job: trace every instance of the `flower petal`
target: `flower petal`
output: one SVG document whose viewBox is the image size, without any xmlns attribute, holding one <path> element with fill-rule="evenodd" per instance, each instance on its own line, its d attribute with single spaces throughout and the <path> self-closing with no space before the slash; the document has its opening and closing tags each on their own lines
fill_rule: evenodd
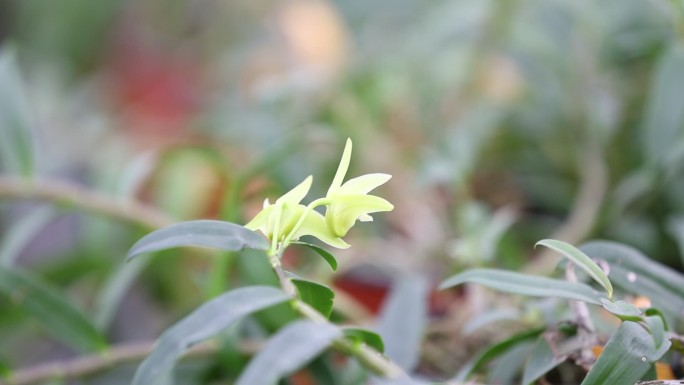
<svg viewBox="0 0 684 385">
<path fill-rule="evenodd" d="M 337 194 L 344 195 L 365 194 L 390 180 L 392 176 L 388 174 L 378 173 L 373 173 L 360 176 L 349 180 L 342 185 L 337 192 Z"/>
<path fill-rule="evenodd" d="M 342 196 L 335 196 L 326 213 L 325 219 L 328 226 L 334 235 L 340 237 L 345 236 L 349 230 L 359 218 L 367 219 L 364 215 L 371 213 L 385 211 L 390 211 L 395 207 L 385 199 L 376 196 L 368 195 L 344 195 Z"/>
<path fill-rule="evenodd" d="M 274 206 L 269 206 L 264 209 L 257 214 L 251 221 L 247 223 L 244 227 L 254 231 L 259 230 L 268 237 L 270 237 L 270 234 L 268 234 L 268 224 L 270 216 Z"/>
<path fill-rule="evenodd" d="M 348 138 L 344 149 L 342 157 L 335 175 L 327 193 L 327 196 L 330 196 L 336 192 L 341 186 L 348 169 L 350 163 L 352 148 L 352 141 Z"/>
<path fill-rule="evenodd" d="M 313 176 L 308 176 L 305 180 L 288 192 L 276 200 L 276 203 L 282 203 L 299 204 L 303 198 L 307 195 L 310 189 L 312 182 Z"/>
<path fill-rule="evenodd" d="M 324 216 L 315 211 L 310 211 L 302 225 L 296 233 L 293 239 L 297 239 L 302 236 L 309 235 L 317 238 L 328 245 L 341 249 L 345 249 L 351 246 L 339 237 L 335 236 L 327 225 Z"/>
</svg>

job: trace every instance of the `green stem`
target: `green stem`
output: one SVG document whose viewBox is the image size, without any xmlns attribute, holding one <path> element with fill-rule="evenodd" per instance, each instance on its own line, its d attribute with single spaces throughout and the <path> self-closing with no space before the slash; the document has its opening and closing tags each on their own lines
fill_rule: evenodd
<svg viewBox="0 0 684 385">
<path fill-rule="evenodd" d="M 344 337 L 340 337 L 333 341 L 333 347 L 341 352 L 354 357 L 367 369 L 379 376 L 392 379 L 408 377 L 406 373 L 397 365 L 381 353 L 365 344 L 358 344 Z M 275 254 L 270 257 L 272 266 L 280 282 L 282 289 L 294 298 L 291 303 L 293 309 L 303 317 L 318 323 L 329 323 L 328 318 L 300 299 L 294 286 L 286 275 L 280 263 L 280 259 L 284 250 L 282 246 Z"/>
</svg>

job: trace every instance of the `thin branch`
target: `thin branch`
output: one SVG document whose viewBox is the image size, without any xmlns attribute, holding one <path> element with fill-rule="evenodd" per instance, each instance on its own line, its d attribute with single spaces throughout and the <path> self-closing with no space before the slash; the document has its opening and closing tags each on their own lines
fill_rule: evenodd
<svg viewBox="0 0 684 385">
<path fill-rule="evenodd" d="M 57 361 L 21 369 L 13 373 L 9 379 L 5 380 L 0 379 L 0 385 L 27 385 L 39 383 L 52 379 L 60 379 L 64 380 L 78 378 L 96 374 L 122 364 L 141 361 L 152 351 L 155 341 L 145 341 L 141 342 L 127 343 L 113 346 L 104 353 L 84 356 L 62 361 Z M 190 349 L 184 357 L 200 357 L 212 355 L 218 351 L 218 346 L 214 343 L 203 343 Z M 247 345 L 239 347 L 243 350 L 254 352 L 256 348 Z"/>
<path fill-rule="evenodd" d="M 150 229 L 155 229 L 165 227 L 175 223 L 173 219 L 151 206 L 139 202 L 128 200 L 118 200 L 102 193 L 90 190 L 83 186 L 69 182 L 51 179 L 26 179 L 15 177 L 0 177 L 0 199 L 44 200 L 77 209 L 95 213 L 100 215 L 125 221 Z"/>
</svg>

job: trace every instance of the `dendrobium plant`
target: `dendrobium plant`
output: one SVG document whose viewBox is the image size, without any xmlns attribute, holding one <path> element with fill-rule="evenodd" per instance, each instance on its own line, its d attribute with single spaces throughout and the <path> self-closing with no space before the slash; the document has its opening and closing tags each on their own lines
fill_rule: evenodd
<svg viewBox="0 0 684 385">
<path fill-rule="evenodd" d="M 261 231 L 271 242 L 270 254 L 274 255 L 281 249 L 305 235 L 310 235 L 333 247 L 344 249 L 350 246 L 342 239 L 357 221 L 372 221 L 371 213 L 389 211 L 393 210 L 393 205 L 383 198 L 367 194 L 372 190 L 387 182 L 392 175 L 377 173 L 369 174 L 354 178 L 342 183 L 347 172 L 351 157 L 352 141 L 348 139 L 336 173 L 325 197 L 314 200 L 306 206 L 300 203 L 308 193 L 313 180 L 312 176 L 307 177 L 304 181 L 271 204 L 267 198 L 262 209 L 250 222 L 245 225 L 248 229 Z M 325 216 L 314 210 L 319 206 L 325 206 Z"/>
</svg>

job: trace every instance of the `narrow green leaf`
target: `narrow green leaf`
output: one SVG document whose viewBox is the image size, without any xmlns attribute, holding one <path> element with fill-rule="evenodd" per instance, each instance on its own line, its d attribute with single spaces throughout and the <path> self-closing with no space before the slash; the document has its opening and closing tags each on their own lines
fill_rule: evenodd
<svg viewBox="0 0 684 385">
<path fill-rule="evenodd" d="M 0 52 L 0 164 L 7 167 L 6 171 L 19 172 L 24 175 L 30 175 L 33 170 L 33 142 L 31 125 L 29 114 L 28 102 L 16 57 L 15 51 L 7 46 L 2 46 Z"/>
<path fill-rule="evenodd" d="M 252 286 L 237 289 L 224 294 L 205 303 L 188 316 L 164 332 L 156 343 L 154 351 L 144 360 L 137 370 L 132 385 L 152 385 L 169 374 L 175 363 L 187 349 L 196 344 L 212 337 L 219 333 L 236 321 L 247 315 L 286 301 L 290 298 L 284 293 L 276 288 L 265 286 Z"/>
<path fill-rule="evenodd" d="M 295 286 L 302 301 L 308 304 L 325 316 L 329 317 L 333 308 L 333 302 L 335 295 L 333 291 L 326 286 L 310 281 L 302 279 L 292 279 L 291 281 Z"/>
<path fill-rule="evenodd" d="M 451 381 L 459 383 L 464 381 L 473 373 L 482 368 L 482 366 L 500 356 L 512 348 L 520 344 L 535 340 L 544 330 L 543 328 L 538 328 L 536 329 L 528 330 L 510 337 L 500 342 L 487 347 L 483 349 L 471 360 L 462 367 L 457 374 Z"/>
<path fill-rule="evenodd" d="M 666 334 L 666 324 L 663 318 L 658 315 L 652 316 L 647 316 L 643 318 L 648 327 L 651 334 L 653 338 L 656 350 L 657 351 L 664 348 L 669 350 L 669 340 Z"/>
<path fill-rule="evenodd" d="M 377 327 L 377 331 L 384 341 L 385 349 L 385 354 L 407 372 L 412 371 L 418 363 L 424 330 L 428 321 L 427 316 L 428 306 L 427 301 L 429 288 L 426 280 L 422 277 L 413 275 L 397 278 L 387 299 L 383 305 Z"/>
<path fill-rule="evenodd" d="M 604 241 L 593 241 L 580 246 L 583 251 L 608 263 L 610 267 L 610 277 L 614 284 L 622 290 L 628 293 L 647 296 L 656 307 L 663 311 L 668 317 L 668 322 L 681 321 L 681 309 L 684 309 L 684 275 L 673 270 L 650 259 L 634 248 L 616 242 Z"/>
<path fill-rule="evenodd" d="M 56 217 L 56 212 L 50 207 L 39 207 L 32 211 L 27 215 L 15 223 L 5 234 L 0 245 L 0 266 L 8 267 L 12 265 L 21 252 L 44 226 Z"/>
<path fill-rule="evenodd" d="M 581 385 L 630 384 L 634 384 L 646 374 L 652 366 L 666 351 L 669 346 L 670 342 L 666 341 L 660 349 L 656 348 L 653 336 L 639 323 L 624 321 L 606 345 L 601 355 L 584 380 Z"/>
<path fill-rule="evenodd" d="M 336 258 L 332 254 L 326 250 L 318 246 L 304 242 L 298 241 L 292 243 L 298 244 L 309 248 L 314 251 L 326 261 L 333 271 L 336 271 L 338 266 Z"/>
<path fill-rule="evenodd" d="M 562 363 L 567 359 L 567 355 L 561 355 L 555 354 L 546 338 L 542 335 L 538 339 L 528 359 L 524 369 L 522 384 L 527 385 L 531 384 Z"/>
<path fill-rule="evenodd" d="M 619 318 L 623 320 L 637 321 L 641 320 L 641 310 L 634 305 L 628 302 L 622 301 L 622 300 L 614 302 L 604 298 L 601 298 L 601 303 L 604 308 Z"/>
<path fill-rule="evenodd" d="M 612 298 L 613 288 L 611 283 L 607 276 L 599 266 L 585 254 L 580 250 L 569 244 L 561 241 L 549 239 L 540 241 L 535 245 L 540 245 L 545 246 L 563 255 L 574 263 L 583 270 L 606 290 L 608 298 Z"/>
<path fill-rule="evenodd" d="M 0 294 L 4 295 L 13 303 L 43 326 L 47 332 L 51 333 L 56 338 L 73 347 L 82 351 L 99 351 L 104 349 L 107 345 L 105 338 L 98 332 L 90 321 L 78 310 L 71 305 L 69 300 L 60 295 L 60 291 L 28 273 L 20 270 L 0 267 Z"/>
<path fill-rule="evenodd" d="M 345 336 L 353 341 L 365 343 L 367 345 L 382 353 L 384 352 L 384 343 L 380 335 L 372 331 L 366 329 L 353 327 L 346 327 L 342 329 Z"/>
<path fill-rule="evenodd" d="M 331 324 L 322 324 L 311 321 L 304 321 L 300 320 L 292 323 L 282 329 L 266 343 L 265 347 L 253 358 L 234 385 L 275 384 L 277 380 L 291 373 L 306 364 L 328 347 L 334 340 L 342 335 L 340 329 Z"/>
<path fill-rule="evenodd" d="M 449 278 L 440 284 L 440 289 L 444 289 L 468 282 L 480 284 L 500 291 L 523 295 L 543 297 L 554 297 L 582 301 L 599 305 L 601 296 L 598 293 L 586 284 L 523 274 L 505 270 L 491 269 L 472 269 Z"/>
<path fill-rule="evenodd" d="M 242 226 L 228 222 L 209 220 L 198 220 L 178 223 L 151 233 L 136 242 L 128 253 L 127 261 L 141 254 L 182 246 L 194 246 L 212 248 L 229 251 L 236 251 L 246 248 L 265 250 L 269 249 L 268 241 L 261 235 Z"/>
</svg>

